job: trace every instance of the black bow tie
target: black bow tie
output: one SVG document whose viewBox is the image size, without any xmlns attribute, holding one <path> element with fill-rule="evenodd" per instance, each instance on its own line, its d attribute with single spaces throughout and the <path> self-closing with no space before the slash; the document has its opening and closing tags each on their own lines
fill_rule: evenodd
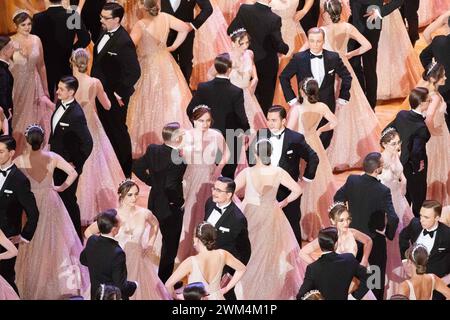
<svg viewBox="0 0 450 320">
<path fill-rule="evenodd" d="M 278 134 L 273 134 L 272 132 L 271 137 L 276 137 L 277 139 L 281 139 L 281 136 L 284 134 L 285 130 L 282 131 L 282 132 Z"/>
<path fill-rule="evenodd" d="M 107 34 L 110 38 L 113 37 L 113 34 L 114 36 L 115 32 L 106 32 L 106 36 Z"/>
<path fill-rule="evenodd" d="M 434 233 L 438 230 L 436 229 L 432 231 L 427 231 L 425 228 L 423 232 L 424 236 L 429 235 L 431 239 L 432 237 L 433 239 Z"/>
<path fill-rule="evenodd" d="M 221 214 L 223 214 L 226 210 L 228 207 L 228 206 L 221 208 L 219 208 L 216 204 L 214 208 L 214 209 L 220 213 Z"/>
<path fill-rule="evenodd" d="M 323 57 L 323 55 L 315 55 L 311 53 L 310 55 L 310 59 L 319 58 L 317 59 L 322 59 Z"/>
<path fill-rule="evenodd" d="M 11 169 L 8 169 L 4 170 L 0 169 L 0 173 L 5 177 L 6 177 L 8 173 L 10 170 Z"/>
<path fill-rule="evenodd" d="M 60 105 L 64 110 L 68 110 L 66 109 L 68 108 L 70 104 L 65 104 L 61 102 L 60 101 Z"/>
</svg>

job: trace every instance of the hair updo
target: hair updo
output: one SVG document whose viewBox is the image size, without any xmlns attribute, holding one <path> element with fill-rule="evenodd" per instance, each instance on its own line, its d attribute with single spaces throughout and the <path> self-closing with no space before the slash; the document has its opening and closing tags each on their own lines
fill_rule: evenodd
<svg viewBox="0 0 450 320">
<path fill-rule="evenodd" d="M 399 133 L 393 128 L 387 128 L 382 134 L 380 141 L 380 145 L 384 150 L 384 145 L 389 143 L 391 141 L 397 136 L 399 136 Z"/>
<path fill-rule="evenodd" d="M 215 249 L 216 240 L 217 236 L 217 232 L 214 226 L 213 226 L 207 222 L 204 221 L 197 226 L 196 230 L 195 235 L 203 244 L 208 249 L 206 250 L 211 250 Z"/>
<path fill-rule="evenodd" d="M 33 151 L 36 151 L 40 149 L 44 140 L 44 133 L 43 128 L 37 125 L 32 125 L 27 128 L 27 129 L 25 133 L 27 143 L 31 146 Z"/>
<path fill-rule="evenodd" d="M 140 191 L 139 186 L 133 181 L 129 179 L 126 180 L 120 184 L 118 189 L 119 201 L 120 202 L 124 199 L 127 194 L 131 189 L 132 187 L 136 187 L 138 189 L 138 193 Z"/>
<path fill-rule="evenodd" d="M 339 0 L 327 0 L 324 4 L 324 9 L 329 15 L 333 23 L 338 23 L 341 19 L 342 5 Z"/>
<path fill-rule="evenodd" d="M 18 26 L 22 23 L 29 19 L 32 21 L 32 17 L 31 16 L 28 12 L 22 11 L 21 12 L 14 14 L 12 19 L 15 25 Z"/>
<path fill-rule="evenodd" d="M 73 65 L 77 68 L 80 73 L 86 73 L 87 71 L 88 66 L 90 57 L 88 52 L 83 48 L 77 48 L 72 54 L 71 61 Z"/>
<path fill-rule="evenodd" d="M 427 81 L 431 82 L 431 78 L 433 78 L 435 83 L 442 79 L 444 77 L 445 73 L 445 69 L 443 65 L 439 63 L 433 62 L 427 66 L 427 67 L 425 71 L 423 72 L 422 77 L 425 81 Z"/>
<path fill-rule="evenodd" d="M 315 79 L 311 78 L 306 78 L 301 82 L 300 89 L 298 90 L 302 90 L 305 94 L 307 96 L 307 100 L 311 103 L 313 104 L 318 102 L 319 100 L 319 87 L 318 83 Z M 303 104 L 303 99 L 300 93 L 299 97 L 300 96 L 299 102 Z"/>
<path fill-rule="evenodd" d="M 416 273 L 419 274 L 425 274 L 429 255 L 427 250 L 423 245 L 419 244 L 416 244 L 407 250 L 406 255 L 411 262 L 413 262 L 416 268 Z"/>
<path fill-rule="evenodd" d="M 344 204 L 339 203 L 334 205 L 333 205 L 329 211 L 329 219 L 335 221 L 333 222 L 337 223 L 339 216 L 345 212 L 348 212 L 350 216 L 350 213 L 346 205 Z"/>
<path fill-rule="evenodd" d="M 259 140 L 256 144 L 256 153 L 258 157 L 264 165 L 271 165 L 272 146 L 271 142 L 266 139 L 262 139 L 264 140 Z"/>
<path fill-rule="evenodd" d="M 143 0 L 144 9 L 152 16 L 156 16 L 159 14 L 160 8 L 158 4 L 158 0 Z"/>
</svg>

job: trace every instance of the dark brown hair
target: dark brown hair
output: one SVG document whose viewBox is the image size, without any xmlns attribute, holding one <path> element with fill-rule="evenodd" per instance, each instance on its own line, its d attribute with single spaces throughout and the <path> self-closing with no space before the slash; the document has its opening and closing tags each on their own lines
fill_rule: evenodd
<svg viewBox="0 0 450 320">
<path fill-rule="evenodd" d="M 193 112 L 191 118 L 192 121 L 195 121 L 202 117 L 204 115 L 208 113 L 210 115 L 211 121 L 211 125 L 213 122 L 211 110 L 206 106 L 198 106 L 194 108 L 196 110 L 194 111 Z"/>
<path fill-rule="evenodd" d="M 268 113 L 278 113 L 280 117 L 282 120 L 287 118 L 287 114 L 286 110 L 283 106 L 279 105 L 274 105 L 268 109 Z"/>
<path fill-rule="evenodd" d="M 219 74 L 225 74 L 232 66 L 232 62 L 228 53 L 222 53 L 215 58 L 214 62 L 214 66 L 216 70 Z"/>
<path fill-rule="evenodd" d="M 425 71 L 423 72 L 422 77 L 425 81 L 427 81 L 431 82 L 431 78 L 433 78 L 436 80 L 432 83 L 434 84 L 444 77 L 445 73 L 445 69 L 443 65 L 438 63 L 430 63 L 427 67 Z"/>
<path fill-rule="evenodd" d="M 131 188 L 135 186 L 138 190 L 139 193 L 140 189 L 139 187 L 134 181 L 130 180 L 126 180 L 120 184 L 118 189 L 119 201 L 122 201 L 130 190 Z"/>
<path fill-rule="evenodd" d="M 26 12 L 20 12 L 13 17 L 13 21 L 16 26 L 17 26 L 24 22 L 28 19 L 30 19 L 32 22 L 32 17 Z"/>
<path fill-rule="evenodd" d="M 427 97 L 428 97 L 429 91 L 427 88 L 421 87 L 415 87 L 411 92 L 409 96 L 409 103 L 412 109 L 416 109 L 422 102 L 426 101 Z"/>
<path fill-rule="evenodd" d="M 348 212 L 350 216 L 350 213 L 346 205 L 344 204 L 335 204 L 329 212 L 329 219 L 335 221 L 336 223 L 338 219 L 341 214 L 345 212 Z"/>
<path fill-rule="evenodd" d="M 342 5 L 340 1 L 341 0 L 326 0 L 324 4 L 324 11 L 325 11 L 329 14 L 331 19 L 333 23 L 338 23 L 341 19 Z"/>
<path fill-rule="evenodd" d="M 156 16 L 159 14 L 160 8 L 158 4 L 158 0 L 141 0 L 143 4 L 146 11 L 152 16 Z"/>
<path fill-rule="evenodd" d="M 435 200 L 425 200 L 422 205 L 423 208 L 429 209 L 433 209 L 435 214 L 435 217 L 441 216 L 442 212 L 442 205 L 439 201 Z"/>
<path fill-rule="evenodd" d="M 306 78 L 301 82 L 300 89 L 298 90 L 302 90 L 306 95 L 309 102 L 313 104 L 318 102 L 319 100 L 319 87 L 318 83 L 315 79 L 311 78 Z M 303 99 L 300 93 L 299 97 L 300 96 L 299 102 L 303 104 Z"/>
<path fill-rule="evenodd" d="M 380 141 L 380 145 L 383 149 L 384 147 L 383 145 L 388 143 L 392 140 L 393 140 L 395 136 L 399 136 L 399 134 L 395 129 L 393 130 L 389 130 L 389 132 L 383 133 L 382 134 Z M 387 131 L 389 128 L 385 130 Z"/>
<path fill-rule="evenodd" d="M 425 274 L 429 256 L 427 250 L 423 245 L 415 244 L 413 246 L 409 248 L 406 252 L 406 256 L 409 260 L 413 262 L 416 267 L 416 273 L 419 274 Z"/>
<path fill-rule="evenodd" d="M 217 232 L 214 226 L 213 226 L 207 222 L 204 221 L 198 225 L 196 229 L 195 236 L 204 244 L 207 249 L 207 250 L 211 250 L 215 249 L 216 240 L 217 236 Z"/>
</svg>

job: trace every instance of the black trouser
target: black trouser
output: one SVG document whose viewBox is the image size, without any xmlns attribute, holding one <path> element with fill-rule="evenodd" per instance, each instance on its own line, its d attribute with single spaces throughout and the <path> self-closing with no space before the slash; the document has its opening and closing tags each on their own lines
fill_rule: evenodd
<svg viewBox="0 0 450 320">
<path fill-rule="evenodd" d="M 419 0 L 408 0 L 403 3 L 400 9 L 402 15 L 403 21 L 407 21 L 408 27 L 408 32 L 410 40 L 414 47 L 416 41 L 419 39 L 419 35 L 418 30 L 419 24 L 418 13 L 420 2 Z"/>
<path fill-rule="evenodd" d="M 131 141 L 126 122 L 127 113 L 129 98 L 123 98 L 124 106 L 120 107 L 114 94 L 108 93 L 108 97 L 111 102 L 111 110 L 105 110 L 98 101 L 96 101 L 98 114 L 99 118 L 115 152 L 116 155 L 125 176 L 129 178 L 131 177 L 132 165 L 132 154 Z"/>
<path fill-rule="evenodd" d="M 375 282 L 377 284 L 376 288 L 371 288 L 370 285 L 373 284 L 369 275 L 369 284 L 368 282 L 369 289 L 371 289 L 378 301 L 384 299 L 385 284 L 386 264 L 387 259 L 386 240 L 385 236 L 377 233 L 372 238 L 373 243 L 372 250 L 368 259 L 370 266 L 378 266 L 380 273 Z M 376 267 L 372 272 L 372 275 L 377 275 L 377 271 Z"/>
<path fill-rule="evenodd" d="M 274 56 L 269 56 L 264 59 L 259 61 L 255 61 L 255 66 L 257 71 L 258 81 L 257 86 L 255 90 L 255 95 L 265 116 L 269 110 L 272 106 L 276 83 L 278 67 L 278 59 L 276 55 Z"/>
<path fill-rule="evenodd" d="M 174 266 L 174 262 L 177 254 L 182 227 L 183 219 L 183 210 L 172 205 L 169 205 L 171 211 L 170 215 L 163 219 L 158 219 L 161 232 L 162 236 L 162 243 L 158 276 L 164 284 L 169 278 L 173 272 Z"/>
<path fill-rule="evenodd" d="M 320 0 L 314 0 L 314 2 L 311 8 L 308 12 L 303 18 L 300 22 L 301 25 L 306 34 L 307 33 L 309 29 L 314 28 L 312 27 L 317 27 L 320 13 Z M 301 10 L 303 8 L 305 1 L 301 0 L 297 9 L 297 11 Z"/>
<path fill-rule="evenodd" d="M 364 36 L 368 39 L 372 46 L 372 49 L 368 51 L 361 56 L 357 56 L 351 59 L 350 62 L 354 71 L 372 109 L 375 109 L 377 98 L 377 84 L 378 86 L 377 71 L 378 43 L 380 36 L 380 30 L 375 29 L 365 32 Z M 348 51 L 352 51 L 359 47 L 359 45 L 355 40 L 350 40 L 348 47 Z"/>
<path fill-rule="evenodd" d="M 237 300 L 234 289 L 234 286 L 232 289 L 227 292 L 224 296 L 226 300 Z M 232 277 L 236 271 L 228 266 L 225 266 L 223 270 L 222 276 L 227 273 L 229 273 Z"/>
<path fill-rule="evenodd" d="M 67 189 L 62 192 L 59 192 L 59 196 L 60 196 L 68 212 L 73 224 L 76 231 L 82 243 L 83 243 L 83 238 L 81 230 L 81 226 L 80 211 L 77 201 L 76 193 L 79 179 L 78 177 Z M 67 175 L 63 170 L 55 169 L 53 177 L 55 186 L 59 186 L 65 182 Z"/>
<path fill-rule="evenodd" d="M 15 269 L 16 257 L 11 258 L 3 260 L 0 260 L 0 276 L 2 276 L 11 286 L 16 292 L 18 295 L 19 293 L 17 287 L 15 283 Z M 1 246 L 0 246 L 0 253 L 1 253 L 8 251 Z M 15 246 L 18 247 L 18 245 Z"/>
<path fill-rule="evenodd" d="M 190 78 L 192 73 L 193 63 L 193 45 L 195 33 L 193 29 L 187 36 L 185 40 L 176 50 L 171 53 L 178 64 L 188 84 L 190 83 Z M 171 31 L 168 40 L 168 46 L 172 45 L 176 37 L 176 32 Z"/>
<path fill-rule="evenodd" d="M 406 190 L 407 188 L 406 197 L 409 204 L 412 204 L 412 209 L 415 216 L 418 217 L 420 216 L 420 210 L 422 205 L 426 198 L 427 188 L 427 166 L 426 164 L 424 170 L 415 174 L 413 174 L 407 170 L 404 171 L 405 177 L 407 181 Z"/>
<path fill-rule="evenodd" d="M 236 169 L 238 165 L 242 148 L 243 141 L 243 137 L 236 138 L 238 137 L 229 138 L 225 137 L 227 145 L 231 153 L 229 160 L 225 166 L 223 168 L 221 173 L 223 177 L 227 177 L 233 179 L 234 179 Z"/>
</svg>

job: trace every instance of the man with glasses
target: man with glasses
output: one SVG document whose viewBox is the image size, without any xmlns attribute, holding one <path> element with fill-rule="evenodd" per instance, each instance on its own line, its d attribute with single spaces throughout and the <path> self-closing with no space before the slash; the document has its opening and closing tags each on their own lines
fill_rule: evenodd
<svg viewBox="0 0 450 320">
<path fill-rule="evenodd" d="M 205 220 L 214 226 L 217 230 L 216 248 L 226 250 L 238 259 L 244 264 L 248 263 L 251 253 L 251 246 L 248 236 L 247 221 L 242 212 L 232 200 L 236 186 L 235 182 L 231 179 L 226 177 L 219 177 L 212 188 L 212 196 L 207 201 L 205 205 Z M 230 290 L 224 297 L 228 300 L 236 300 L 234 290 Z M 223 273 L 233 274 L 234 270 L 227 266 L 225 266 Z"/>
<path fill-rule="evenodd" d="M 428 161 L 426 151 L 426 144 L 430 138 L 430 133 L 425 123 L 425 113 L 428 108 L 430 101 L 428 89 L 421 87 L 414 88 L 409 97 L 409 101 L 411 108 L 409 111 L 403 110 L 398 113 L 395 118 L 386 128 L 392 127 L 398 131 L 401 142 L 402 140 L 400 160 L 403 166 L 403 170 L 407 183 L 406 190 L 407 188 L 406 197 L 408 203 L 412 205 L 413 212 L 416 217 L 419 217 L 422 204 L 426 198 L 427 184 L 427 175 Z"/>
<path fill-rule="evenodd" d="M 391 193 L 390 189 L 378 180 L 378 176 L 382 173 L 383 167 L 383 161 L 382 156 L 379 152 L 368 153 L 363 162 L 363 168 L 365 173 L 362 175 L 350 175 L 345 183 L 337 192 L 334 197 L 334 201 L 348 202 L 349 211 L 352 215 L 352 220 L 350 227 L 358 230 L 366 234 L 371 237 L 373 244 L 369 258 L 370 270 L 373 274 L 374 283 L 375 287 L 372 291 L 378 300 L 384 300 L 384 291 L 387 255 L 386 242 L 386 238 L 393 240 L 399 221 L 398 217 L 393 206 Z"/>
<path fill-rule="evenodd" d="M 121 26 L 121 22 L 124 15 L 124 8 L 117 3 L 106 3 L 103 7 L 100 16 L 100 21 L 104 30 L 94 47 L 94 57 L 91 75 L 100 80 L 111 103 L 111 110 L 105 110 L 97 99 L 97 110 L 99 118 L 112 145 L 124 173 L 126 177 L 131 177 L 132 158 L 131 149 L 131 141 L 126 122 L 127 112 L 129 100 L 134 91 L 134 86 L 140 77 L 141 71 L 136 52 L 135 46 L 127 31 Z"/>
</svg>

